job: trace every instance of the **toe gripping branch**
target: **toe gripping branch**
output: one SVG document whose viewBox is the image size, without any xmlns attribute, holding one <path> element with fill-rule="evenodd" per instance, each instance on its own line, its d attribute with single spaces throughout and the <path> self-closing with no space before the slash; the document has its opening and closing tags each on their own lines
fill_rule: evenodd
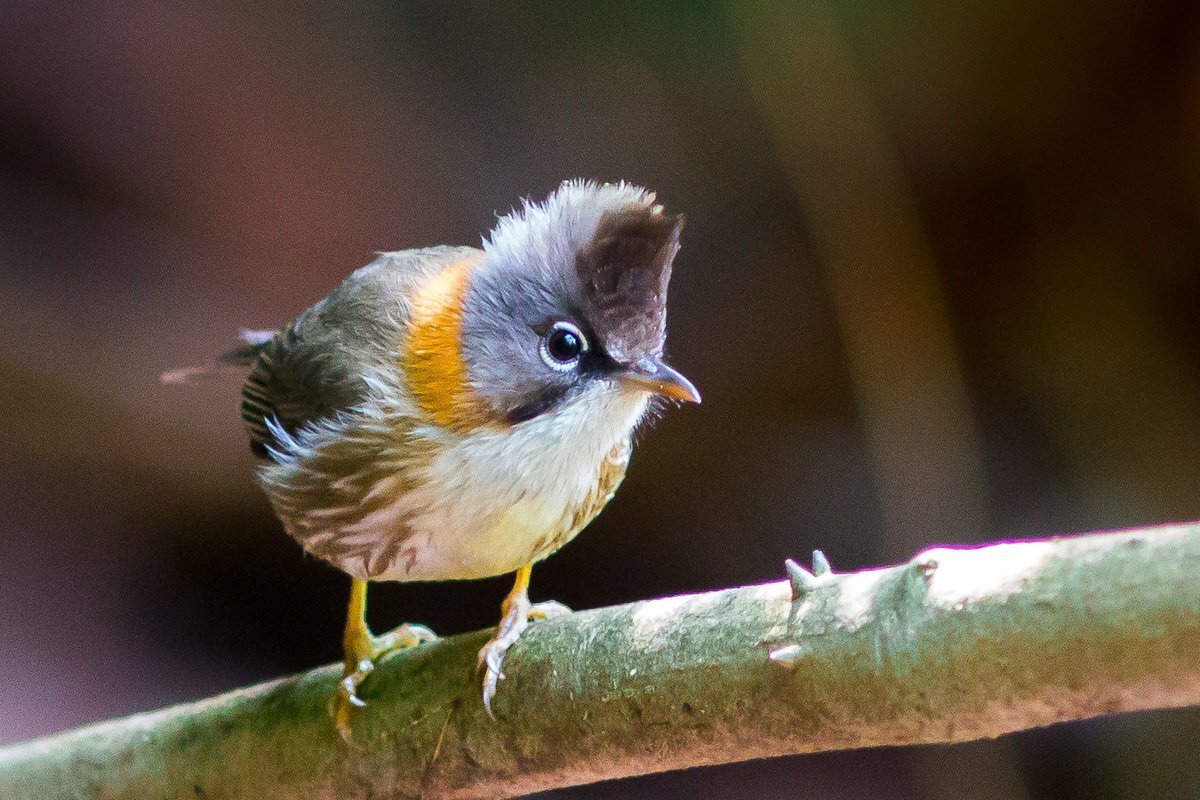
<svg viewBox="0 0 1200 800">
<path fill-rule="evenodd" d="M 828 624 L 821 624 L 820 619 L 831 621 L 833 617 L 832 603 L 836 603 L 836 583 L 832 580 L 835 574 L 828 560 L 821 550 L 813 550 L 811 572 L 790 558 L 784 562 L 791 589 L 791 603 L 785 640 L 791 642 L 774 648 L 767 653 L 771 662 L 787 668 L 793 667 L 808 654 L 798 641 L 802 634 L 811 635 L 823 633 Z M 802 630 L 801 623 L 806 617 L 816 617 Z"/>
</svg>

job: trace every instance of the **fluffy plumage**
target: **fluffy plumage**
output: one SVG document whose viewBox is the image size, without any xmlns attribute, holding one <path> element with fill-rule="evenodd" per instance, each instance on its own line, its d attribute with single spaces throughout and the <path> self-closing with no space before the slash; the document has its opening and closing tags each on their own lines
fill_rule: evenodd
<svg viewBox="0 0 1200 800">
<path fill-rule="evenodd" d="M 626 470 L 632 433 L 646 409 L 650 391 L 618 380 L 621 371 L 662 354 L 667 286 L 682 218 L 665 214 L 651 194 L 635 186 L 568 182 L 542 204 L 528 204 L 499 221 L 483 248 L 449 247 L 387 253 L 357 272 L 260 348 L 243 393 L 243 412 L 254 447 L 268 456 L 258 476 L 287 530 L 311 552 L 359 578 L 408 581 L 483 577 L 513 571 L 548 555 L 578 533 L 610 499 Z M 544 338 L 548 327 L 564 320 L 579 329 L 588 348 L 569 369 L 546 361 Z"/>
</svg>

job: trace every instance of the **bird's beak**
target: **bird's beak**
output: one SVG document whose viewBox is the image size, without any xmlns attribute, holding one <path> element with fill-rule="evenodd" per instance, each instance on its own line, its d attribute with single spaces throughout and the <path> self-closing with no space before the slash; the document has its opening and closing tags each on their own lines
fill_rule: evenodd
<svg viewBox="0 0 1200 800">
<path fill-rule="evenodd" d="M 617 378 L 624 384 L 683 402 L 701 403 L 701 396 L 693 384 L 683 375 L 668 365 L 657 359 L 645 359 L 640 362 L 623 370 L 617 374 Z"/>
</svg>

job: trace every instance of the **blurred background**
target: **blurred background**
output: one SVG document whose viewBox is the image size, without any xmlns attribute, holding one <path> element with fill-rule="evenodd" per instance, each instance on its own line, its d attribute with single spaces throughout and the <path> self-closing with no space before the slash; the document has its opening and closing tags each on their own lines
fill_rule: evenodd
<svg viewBox="0 0 1200 800">
<path fill-rule="evenodd" d="M 784 558 L 822 547 L 839 570 L 893 562 L 931 543 L 966 543 L 1200 517 L 1200 4 L 1120 0 L 1070 9 L 1040 2 L 569 3 L 193 3 L 6 2 L 0 11 L 0 743 L 197 697 L 338 659 L 347 580 L 288 541 L 253 482 L 233 374 L 195 387 L 160 387 L 161 370 L 204 362 L 231 346 L 240 327 L 275 327 L 314 301 L 378 250 L 477 241 L 522 196 L 542 197 L 568 176 L 641 182 L 690 218 L 672 286 L 669 354 L 704 392 L 705 404 L 669 413 L 643 441 L 618 498 L 584 535 L 536 570 L 532 594 L 580 608 L 782 578 Z M 1200 798 L 1199 713 L 1183 710 L 1072 724 L 984 743 L 807 756 L 637 779 L 547 794 L 544 798 Z M 446 634 L 494 625 L 508 578 L 485 582 L 375 588 L 371 621 L 379 629 L 413 619 Z"/>
</svg>

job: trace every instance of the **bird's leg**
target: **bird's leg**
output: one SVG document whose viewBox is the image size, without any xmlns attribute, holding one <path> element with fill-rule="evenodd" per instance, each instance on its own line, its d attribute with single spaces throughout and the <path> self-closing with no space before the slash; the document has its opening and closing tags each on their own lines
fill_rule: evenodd
<svg viewBox="0 0 1200 800">
<path fill-rule="evenodd" d="M 528 597 L 528 590 L 531 572 L 531 564 L 517 570 L 514 586 L 502 603 L 502 616 L 495 635 L 479 652 L 478 661 L 479 667 L 484 670 L 482 698 L 485 711 L 494 718 L 491 708 L 491 702 L 495 695 L 498 681 L 504 677 L 501 667 L 506 651 L 516 642 L 527 627 L 530 619 L 540 619 L 558 617 L 571 611 L 566 606 L 555 601 L 531 604 Z"/>
<path fill-rule="evenodd" d="M 364 707 L 365 703 L 357 695 L 357 688 L 373 670 L 377 659 L 390 651 L 437 639 L 436 635 L 428 628 L 421 625 L 405 624 L 381 636 L 376 636 L 371 633 L 366 621 L 366 603 L 367 581 L 352 577 L 350 598 L 343 641 L 345 654 L 343 676 L 333 700 L 333 714 L 336 727 L 345 738 L 349 733 L 349 720 L 352 709 Z"/>
</svg>

